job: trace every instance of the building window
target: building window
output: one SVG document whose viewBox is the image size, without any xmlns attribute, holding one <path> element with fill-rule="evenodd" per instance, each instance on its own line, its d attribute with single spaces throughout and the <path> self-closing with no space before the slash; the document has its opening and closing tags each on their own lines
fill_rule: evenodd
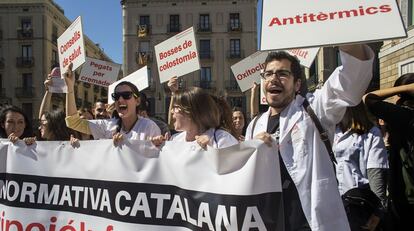
<svg viewBox="0 0 414 231">
<path fill-rule="evenodd" d="M 57 44 L 58 34 L 58 29 L 56 25 L 53 25 L 52 28 L 52 32 L 51 39 L 52 43 Z"/>
<path fill-rule="evenodd" d="M 170 15 L 170 19 L 168 27 L 168 32 L 180 32 L 180 26 L 179 15 Z"/>
<path fill-rule="evenodd" d="M 149 34 L 150 26 L 150 17 L 148 15 L 144 15 L 139 17 L 138 32 L 138 37 L 144 37 L 148 35 Z"/>
<path fill-rule="evenodd" d="M 244 111 L 242 112 L 247 113 L 245 112 L 246 104 L 246 98 L 241 96 L 242 97 L 229 97 L 229 103 L 232 108 L 235 107 L 239 107 L 243 109 Z"/>
<path fill-rule="evenodd" d="M 33 85 L 32 74 L 30 73 L 26 73 L 22 74 L 22 85 L 23 89 L 27 90 L 31 90 L 31 89 Z"/>
<path fill-rule="evenodd" d="M 230 42 L 230 58 L 241 58 L 241 52 L 240 39 L 231 39 Z"/>
<path fill-rule="evenodd" d="M 239 31 L 241 28 L 240 18 L 239 13 L 230 13 L 230 17 L 229 30 L 232 31 Z"/>
<path fill-rule="evenodd" d="M 140 41 L 139 44 L 137 58 L 137 63 L 140 65 L 146 65 L 151 61 L 150 46 L 150 42 L 148 41 Z"/>
<path fill-rule="evenodd" d="M 32 56 L 32 46 L 30 45 L 22 45 L 22 57 L 27 58 L 33 57 Z"/>
<path fill-rule="evenodd" d="M 139 17 L 139 25 L 148 25 L 146 26 L 150 25 L 150 16 L 148 15 L 143 15 Z"/>
<path fill-rule="evenodd" d="M 211 57 L 211 53 L 210 40 L 204 39 L 205 40 L 200 40 L 200 58 L 203 59 L 210 59 Z"/>
<path fill-rule="evenodd" d="M 206 89 L 210 89 L 211 88 L 210 84 L 211 85 L 212 76 L 211 75 L 211 67 L 201 67 L 200 74 L 200 80 L 199 87 Z"/>
<path fill-rule="evenodd" d="M 30 18 L 23 18 L 21 21 L 21 27 L 23 31 L 28 31 L 32 29 L 32 23 Z"/>
<path fill-rule="evenodd" d="M 26 114 L 30 121 L 32 121 L 33 117 L 33 107 L 32 103 L 22 103 L 22 109 L 25 114 Z"/>
<path fill-rule="evenodd" d="M 400 66 L 400 71 L 401 75 L 414 72 L 414 60 L 412 60 L 410 61 L 405 63 Z"/>
<path fill-rule="evenodd" d="M 207 14 L 201 14 L 199 18 L 199 20 L 198 31 L 203 32 L 211 31 L 210 24 L 209 15 Z"/>
<path fill-rule="evenodd" d="M 51 69 L 53 69 L 55 67 L 59 67 L 59 63 L 58 52 L 56 50 L 52 50 Z"/>
</svg>

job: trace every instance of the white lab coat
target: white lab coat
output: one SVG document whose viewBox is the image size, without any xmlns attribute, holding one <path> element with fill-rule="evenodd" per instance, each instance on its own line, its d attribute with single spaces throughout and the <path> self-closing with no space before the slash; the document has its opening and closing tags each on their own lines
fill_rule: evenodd
<svg viewBox="0 0 414 231">
<path fill-rule="evenodd" d="M 312 120 L 306 112 L 302 105 L 304 98 L 298 95 L 280 114 L 280 136 L 279 147 L 282 158 L 290 175 L 296 186 L 305 216 L 310 226 L 313 231 L 346 231 L 350 229 L 338 189 L 334 171 L 327 151 Z M 328 133 L 332 142 L 336 124 L 342 119 L 347 106 L 356 106 L 360 101 L 372 77 L 372 66 L 374 54 L 369 47 L 365 46 L 366 52 L 370 60 L 362 61 L 341 51 L 342 65 L 335 70 L 321 89 L 316 91 L 313 95 L 308 94 L 308 99 L 312 108 Z M 256 123 L 253 136 L 266 131 L 270 110 L 270 109 L 260 117 Z M 253 120 L 249 125 L 246 132 L 246 140 L 252 139 L 251 134 Z"/>
</svg>

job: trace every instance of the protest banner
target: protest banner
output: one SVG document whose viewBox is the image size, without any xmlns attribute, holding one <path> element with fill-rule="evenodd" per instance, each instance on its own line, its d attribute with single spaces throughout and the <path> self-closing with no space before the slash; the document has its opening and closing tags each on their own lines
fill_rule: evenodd
<svg viewBox="0 0 414 231">
<path fill-rule="evenodd" d="M 157 66 L 161 83 L 168 81 L 172 77 L 176 76 L 179 77 L 192 72 L 200 69 L 199 57 L 197 49 L 193 27 L 191 27 L 178 34 L 155 46 L 155 50 L 157 62 Z"/>
<path fill-rule="evenodd" d="M 84 45 L 84 37 L 82 28 L 82 24 L 81 15 L 75 19 L 75 20 L 67 29 L 57 40 L 58 51 L 59 61 L 60 70 L 66 70 L 67 66 L 71 63 L 73 63 L 72 70 L 75 70 L 84 63 L 86 59 L 86 55 Z M 65 71 L 61 71 L 63 75 L 64 72 Z"/>
<path fill-rule="evenodd" d="M 67 86 L 65 81 L 61 76 L 60 68 L 58 67 L 54 67 L 56 68 L 53 68 L 50 75 L 52 82 L 50 86 L 47 88 L 49 88 L 49 92 L 54 93 L 67 93 Z"/>
<path fill-rule="evenodd" d="M 123 78 L 115 82 L 108 86 L 108 103 L 110 104 L 114 102 L 112 99 L 111 95 L 114 91 L 116 86 L 121 82 L 126 81 L 128 81 L 132 83 L 136 86 L 137 86 L 138 90 L 141 91 L 145 89 L 149 86 L 149 82 L 148 69 L 146 65 L 138 70 Z"/>
<path fill-rule="evenodd" d="M 281 0 L 263 0 L 260 43 L 260 50 L 273 50 L 341 44 L 374 41 L 405 37 L 407 36 L 406 31 L 397 4 L 395 0 L 380 0 L 376 1 L 362 0 L 335 1 L 325 0 L 314 1 L 300 0 L 288 3 Z"/>
<path fill-rule="evenodd" d="M 104 87 L 108 87 L 111 84 L 116 81 L 118 76 L 121 65 L 114 63 L 100 60 L 87 57 L 86 61 L 82 67 L 81 74 L 80 72 L 79 80 L 88 83 Z"/>
<path fill-rule="evenodd" d="M 114 146 L 111 140 L 81 141 L 79 147 L 75 148 L 65 141 L 38 142 L 34 145 L 28 147 L 21 139 L 14 144 L 6 140 L 0 140 L 0 211 L 2 222 L 6 230 L 100 230 L 104 231 L 145 230 L 272 230 L 283 231 L 283 223 L 279 163 L 276 146 L 270 147 L 258 140 L 252 140 L 228 148 L 220 149 L 209 148 L 205 151 L 196 143 L 170 141 L 160 150 L 149 141 L 126 140 L 121 146 Z"/>
<path fill-rule="evenodd" d="M 236 80 L 242 92 L 249 90 L 253 85 L 253 83 L 260 83 L 260 73 L 264 66 L 265 60 L 269 52 L 267 51 L 259 51 L 254 53 L 248 57 L 235 64 L 230 67 Z M 300 49 L 284 50 L 292 55 L 297 57 L 302 65 L 308 68 L 311 66 L 320 48 L 314 48 L 302 49 L 298 48 Z"/>
</svg>

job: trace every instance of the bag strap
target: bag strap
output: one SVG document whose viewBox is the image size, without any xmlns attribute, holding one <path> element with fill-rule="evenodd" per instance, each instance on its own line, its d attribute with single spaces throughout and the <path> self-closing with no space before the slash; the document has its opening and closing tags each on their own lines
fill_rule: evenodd
<svg viewBox="0 0 414 231">
<path fill-rule="evenodd" d="M 258 120 L 263 114 L 264 113 L 259 113 L 254 119 L 251 131 L 251 135 L 250 138 L 253 139 L 254 131 L 256 124 Z"/>
<path fill-rule="evenodd" d="M 320 135 L 320 137 L 324 144 L 327 150 L 334 167 L 334 171 L 335 169 L 335 165 L 337 162 L 334 154 L 332 148 L 328 135 L 327 131 L 324 129 L 321 123 L 313 110 L 310 105 L 307 99 L 305 97 L 305 99 L 302 105 L 304 105 L 303 106 L 309 115 L 316 127 Z"/>
</svg>

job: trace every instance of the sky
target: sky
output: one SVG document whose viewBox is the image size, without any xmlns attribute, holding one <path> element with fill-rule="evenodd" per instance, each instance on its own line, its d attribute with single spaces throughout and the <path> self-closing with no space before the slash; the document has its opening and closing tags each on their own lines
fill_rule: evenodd
<svg viewBox="0 0 414 231">
<path fill-rule="evenodd" d="M 120 0 L 55 0 L 53 1 L 63 8 L 65 15 L 69 20 L 74 21 L 78 16 L 82 16 L 82 25 L 84 34 L 95 43 L 99 43 L 104 52 L 116 63 L 122 64 L 122 55 L 123 50 L 122 45 L 122 10 Z"/>
</svg>

